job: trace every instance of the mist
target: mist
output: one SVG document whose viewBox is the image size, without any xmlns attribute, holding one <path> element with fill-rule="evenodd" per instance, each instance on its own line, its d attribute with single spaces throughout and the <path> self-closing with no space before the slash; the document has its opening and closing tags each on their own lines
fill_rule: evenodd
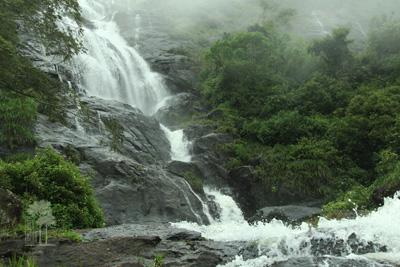
<svg viewBox="0 0 400 267">
<path fill-rule="evenodd" d="M 309 39 L 320 38 L 334 29 L 340 27 L 347 27 L 351 29 L 350 37 L 361 40 L 366 38 L 369 28 L 370 22 L 373 17 L 383 15 L 398 17 L 394 10 L 400 10 L 400 1 L 396 0 L 285 0 L 262 0 L 272 8 L 264 14 L 259 0 L 135 0 L 114 0 L 113 8 L 120 11 L 145 9 L 160 18 L 166 29 L 173 33 L 180 33 L 184 31 L 190 31 L 190 27 L 205 27 L 219 33 L 246 29 L 250 24 L 259 23 L 266 19 L 272 18 L 283 9 L 287 8 L 296 9 L 296 14 L 290 21 L 290 30 L 300 34 Z"/>
</svg>

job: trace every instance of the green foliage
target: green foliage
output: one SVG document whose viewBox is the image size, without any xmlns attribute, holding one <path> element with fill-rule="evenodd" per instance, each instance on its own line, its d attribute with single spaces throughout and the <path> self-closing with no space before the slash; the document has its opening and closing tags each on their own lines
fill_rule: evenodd
<svg viewBox="0 0 400 267">
<path fill-rule="evenodd" d="M 255 136 L 255 139 L 266 145 L 281 144 L 289 144 L 295 142 L 299 138 L 304 135 L 309 131 L 309 126 L 308 128 L 303 116 L 296 110 L 293 111 L 281 111 L 267 120 L 260 121 L 258 120 L 254 120 L 249 123 L 245 123 L 243 127 L 243 133 L 248 136 Z"/>
<path fill-rule="evenodd" d="M 36 139 L 31 132 L 31 129 L 36 120 L 36 104 L 34 100 L 26 97 L 20 97 L 15 94 L 2 92 L 0 89 L 0 143 L 7 143 L 9 148 L 12 150 L 15 146 L 30 143 L 34 143 Z"/>
<path fill-rule="evenodd" d="M 48 236 L 48 239 L 60 237 L 65 238 L 72 240 L 76 243 L 80 243 L 84 241 L 82 237 L 79 234 L 72 230 L 54 230 L 53 232 L 52 230 Z"/>
<path fill-rule="evenodd" d="M 391 149 L 387 149 L 380 152 L 380 160 L 376 168 L 379 176 L 373 185 L 375 187 L 382 187 L 388 190 L 391 190 L 400 187 L 400 160 L 399 155 L 395 153 Z"/>
<path fill-rule="evenodd" d="M 339 197 L 337 201 L 331 202 L 327 204 L 322 207 L 324 211 L 330 211 L 330 212 L 339 210 L 344 211 L 348 210 L 348 211 L 361 209 L 360 210 L 368 209 L 372 208 L 372 193 L 371 188 L 366 188 L 362 186 L 358 185 L 359 186 L 355 186 Z"/>
<path fill-rule="evenodd" d="M 28 257 L 26 260 L 26 258 L 22 256 L 16 257 L 18 256 L 14 253 L 12 257 L 13 258 L 9 258 L 8 267 L 38 267 L 35 263 L 34 258 L 32 257 Z M 0 264 L 1 267 L 4 267 L 2 266 L 4 265 Z"/>
<path fill-rule="evenodd" d="M 73 37 L 82 33 L 80 8 L 78 2 L 74 0 L 23 0 L 21 1 L 2 1 L 0 5 L 0 11 L 5 15 L 5 19 L 14 31 L 7 29 L 5 33 L 1 32 L 3 37 L 9 37 L 15 35 L 17 27 L 16 21 L 21 24 L 18 28 L 19 31 L 33 36 L 44 45 L 47 54 L 51 53 L 60 55 L 66 60 L 70 59 L 72 55 L 76 54 L 83 50 L 83 44 L 78 40 Z M 77 24 L 75 28 L 72 27 L 60 30 L 59 23 L 66 14 Z M 28 46 L 28 42 L 23 42 L 19 45 Z M 9 39 L 16 42 L 17 38 L 14 37 Z"/>
<path fill-rule="evenodd" d="M 155 253 L 154 263 L 154 267 L 160 267 L 164 266 L 163 261 L 164 256 L 165 258 L 166 252 L 159 254 Z"/>
<path fill-rule="evenodd" d="M 316 197 L 321 196 L 328 196 L 333 194 L 331 186 L 337 178 L 336 166 L 343 164 L 343 160 L 337 151 L 329 141 L 325 140 L 319 140 L 312 138 L 301 138 L 297 144 L 286 146 L 276 146 L 267 153 L 263 155 L 262 163 L 257 167 L 258 173 L 258 178 L 261 179 L 268 189 L 281 186 L 307 195 L 311 195 Z"/>
<path fill-rule="evenodd" d="M 115 118 L 102 118 L 102 120 L 107 130 L 112 135 L 111 142 L 109 145 L 111 150 L 116 151 L 120 150 L 119 149 L 119 145 L 123 142 L 124 138 L 124 129 L 118 122 Z"/>
<path fill-rule="evenodd" d="M 27 160 L 29 160 L 33 158 L 31 155 L 23 153 L 19 153 L 5 158 L 2 160 L 7 163 L 14 163 L 19 162 L 21 163 Z"/>
<path fill-rule="evenodd" d="M 69 160 L 77 165 L 79 165 L 82 160 L 82 156 L 80 152 L 75 148 L 71 146 L 68 146 L 63 149 L 66 156 Z"/>
<path fill-rule="evenodd" d="M 332 34 L 322 39 L 318 39 L 314 40 L 312 44 L 308 49 L 309 52 L 313 54 L 321 57 L 325 64 L 325 67 L 328 73 L 335 75 L 339 72 L 340 74 L 345 71 L 348 70 L 353 60 L 353 57 L 348 47 L 349 44 L 353 42 L 352 40 L 346 40 L 350 32 L 349 28 L 339 28 L 333 30 Z"/>
<path fill-rule="evenodd" d="M 98 201 L 95 199 L 89 177 L 81 174 L 75 165 L 48 147 L 42 150 L 38 149 L 36 157 L 21 163 L 6 163 L 0 160 L 0 185 L 9 189 L 23 199 L 26 205 L 38 200 L 46 200 L 52 203 L 51 207 L 56 220 L 56 224 L 61 227 L 72 228 L 103 227 L 104 219 L 102 212 L 98 206 Z"/>
<path fill-rule="evenodd" d="M 194 172 L 186 172 L 182 175 L 189 184 L 195 193 L 204 193 L 203 182 L 203 181 L 196 176 Z"/>
<path fill-rule="evenodd" d="M 223 110 L 224 118 L 215 119 L 220 132 L 233 132 L 236 140 L 219 148 L 231 154 L 225 165 L 229 170 L 244 165 L 254 165 L 257 170 L 257 178 L 263 182 L 266 192 L 277 191 L 281 187 L 299 192 L 305 196 L 324 197 L 327 201 L 338 200 L 330 204 L 329 209 L 351 209 L 355 206 L 349 202 L 348 197 L 361 208 L 373 208 L 372 191 L 379 187 L 386 189 L 400 188 L 397 157 L 400 153 L 400 92 L 399 88 L 400 66 L 400 50 L 397 44 L 400 37 L 400 22 L 391 18 L 384 17 L 374 19 L 365 50 L 356 55 L 350 51 L 349 46 L 353 41 L 348 39 L 350 31 L 346 28 L 334 29 L 331 34 L 308 45 L 301 37 L 281 32 L 282 25 L 275 16 L 280 9 L 279 4 L 264 0 L 259 2 L 264 12 L 264 23 L 249 26 L 246 32 L 224 34 L 206 53 L 204 66 L 200 74 L 201 84 L 198 88 L 203 98 L 211 107 Z M 282 18 L 294 15 L 288 10 L 282 10 Z"/>
<path fill-rule="evenodd" d="M 7 143 L 11 150 L 17 145 L 35 142 L 35 139 L 31 132 L 31 127 L 36 120 L 37 109 L 53 118 L 62 118 L 65 111 L 64 107 L 68 99 L 67 88 L 61 84 L 59 80 L 51 77 L 39 69 L 34 67 L 24 51 L 37 50 L 31 46 L 33 37 L 38 43 L 43 45 L 46 55 L 56 55 L 62 60 L 68 60 L 74 55 L 84 50 L 83 45 L 79 39 L 73 36 L 79 36 L 82 32 L 80 24 L 80 8 L 76 0 L 32 0 L 10 1 L 0 1 L 0 21 L 2 26 L 0 30 L 0 65 L 1 69 L 0 76 L 0 143 Z M 60 22 L 65 16 L 69 16 L 76 24 L 75 28 L 60 29 Z"/>
</svg>

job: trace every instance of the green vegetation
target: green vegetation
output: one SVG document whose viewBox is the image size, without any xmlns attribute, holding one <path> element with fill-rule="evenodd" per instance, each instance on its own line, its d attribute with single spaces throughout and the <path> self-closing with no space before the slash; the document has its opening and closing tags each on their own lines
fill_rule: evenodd
<svg viewBox="0 0 400 267">
<path fill-rule="evenodd" d="M 6 265 L 2 265 L 4 264 L 0 263 L 0 267 L 6 267 L 4 266 L 13 267 L 37 267 L 33 258 L 32 257 L 28 257 L 27 259 L 22 256 L 17 257 L 16 253 L 15 255 L 14 253 L 11 259 L 10 257 L 8 260 L 8 264 Z"/>
<path fill-rule="evenodd" d="M 6 143 L 12 151 L 17 145 L 36 142 L 31 132 L 31 128 L 36 120 L 36 116 L 39 111 L 48 115 L 53 119 L 61 120 L 65 111 L 63 107 L 69 99 L 68 89 L 61 84 L 59 80 L 49 75 L 32 65 L 31 59 L 26 56 L 26 51 L 35 51 L 33 39 L 39 44 L 43 46 L 44 54 L 56 56 L 62 61 L 68 60 L 74 55 L 84 50 L 82 43 L 73 36 L 79 36 L 82 32 L 80 25 L 81 18 L 79 4 L 74 0 L 35 0 L 9 1 L 0 1 L 0 22 L 2 26 L 0 30 L 0 64 L 1 68 L 0 77 L 0 143 Z M 66 15 L 70 16 L 76 23 L 76 27 L 68 29 L 59 29 L 58 22 Z"/>
<path fill-rule="evenodd" d="M 165 258 L 166 252 L 163 253 L 159 254 L 155 253 L 154 264 L 153 266 L 156 267 L 160 267 L 164 266 L 163 261 L 164 256 Z"/>
<path fill-rule="evenodd" d="M 48 239 L 52 238 L 56 238 L 60 237 L 70 239 L 74 241 L 75 243 L 79 243 L 83 242 L 83 239 L 79 234 L 72 230 L 55 230 L 51 232 L 50 232 L 48 236 L 47 237 Z"/>
<path fill-rule="evenodd" d="M 267 19 L 263 23 L 250 26 L 246 32 L 226 34 L 205 53 L 205 64 L 200 73 L 201 83 L 198 89 L 203 99 L 212 109 L 221 110 L 223 119 L 216 121 L 219 125 L 218 132 L 231 132 L 236 138 L 235 142 L 219 148 L 231 152 L 232 156 L 226 166 L 231 169 L 242 165 L 253 164 L 257 170 L 257 177 L 263 184 L 266 192 L 274 192 L 281 187 L 295 191 L 305 196 L 322 197 L 329 201 L 335 201 L 325 206 L 326 210 L 340 209 L 345 210 L 373 208 L 372 192 L 377 188 L 400 188 L 399 134 L 400 104 L 400 49 L 395 45 L 400 39 L 400 21 L 384 17 L 374 18 L 365 49 L 356 54 L 348 48 L 352 41 L 348 39 L 349 29 L 345 28 L 334 29 L 331 34 L 319 40 L 308 43 L 300 37 L 283 31 L 282 24 L 277 18 Z M 266 9 L 271 8 L 269 1 L 262 1 Z M 286 10 L 288 17 L 294 14 Z"/>
<path fill-rule="evenodd" d="M 115 152 L 119 150 L 119 145 L 123 142 L 124 138 L 124 129 L 118 122 L 115 118 L 103 118 L 102 120 L 107 131 L 112 135 L 111 142 L 109 145 L 111 150 L 115 151 Z"/>
<path fill-rule="evenodd" d="M 75 164 L 68 160 L 63 156 L 49 148 L 41 149 L 37 149 L 36 157 L 20 162 L 16 161 L 9 163 L 0 160 L 0 186 L 8 189 L 17 195 L 23 202 L 26 208 L 35 201 L 46 200 L 50 202 L 52 211 L 57 227 L 62 227 L 66 229 L 103 227 L 104 217 L 98 205 L 98 202 L 94 196 L 92 186 L 90 182 L 90 177 L 81 174 Z"/>
<path fill-rule="evenodd" d="M 204 193 L 203 183 L 202 180 L 197 177 L 194 172 L 187 172 L 182 175 L 189 184 L 193 190 L 194 191 L 198 193 Z"/>
</svg>

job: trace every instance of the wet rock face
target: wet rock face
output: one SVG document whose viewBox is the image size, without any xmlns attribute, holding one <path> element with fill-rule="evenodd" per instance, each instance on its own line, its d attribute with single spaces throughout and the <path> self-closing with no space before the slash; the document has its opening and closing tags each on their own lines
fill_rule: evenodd
<svg viewBox="0 0 400 267">
<path fill-rule="evenodd" d="M 205 111 L 205 107 L 198 101 L 198 97 L 192 94 L 188 93 L 179 93 L 181 94 L 174 95 L 164 100 L 164 105 L 152 116 L 154 117 L 165 126 L 178 126 L 189 121 L 191 121 L 192 117 L 197 115 L 197 114 Z"/>
<path fill-rule="evenodd" d="M 23 209 L 23 205 L 21 201 L 16 198 L 9 190 L 4 189 L 0 187 L 0 227 L 11 227 L 17 224 L 18 224 L 19 221 L 21 217 Z"/>
<path fill-rule="evenodd" d="M 98 198 L 106 219 L 106 224 L 111 225 L 127 223 L 161 223 L 185 220 L 208 224 L 208 218 L 204 215 L 202 204 L 199 199 L 195 196 L 182 177 L 165 170 L 163 166 L 170 161 L 170 145 L 158 122 L 154 119 L 145 116 L 138 110 L 128 105 L 115 101 L 108 101 L 91 97 L 82 99 L 83 103 L 90 109 L 90 122 L 74 117 L 71 113 L 67 119 L 70 127 L 51 122 L 44 116 L 40 114 L 34 133 L 40 139 L 39 146 L 44 147 L 49 145 L 64 154 L 72 149 L 79 155 L 80 161 L 79 167 L 83 173 L 92 173 L 92 168 L 95 174 L 92 180 L 96 197 Z"/>
<path fill-rule="evenodd" d="M 156 257 L 162 257 L 162 266 L 180 267 L 196 266 L 213 267 L 233 260 L 236 255 L 241 255 L 246 259 L 257 256 L 257 246 L 252 242 L 224 242 L 201 240 L 201 233 L 180 229 L 174 229 L 167 225 L 158 224 L 150 225 L 127 224 L 101 229 L 95 229 L 82 232 L 85 241 L 81 243 L 60 242 L 55 239 L 48 240 L 51 246 L 45 247 L 32 247 L 29 254 L 35 257 L 35 263 L 39 266 L 53 266 L 53 264 L 67 266 L 77 266 L 79 261 L 82 266 L 153 266 Z"/>
<path fill-rule="evenodd" d="M 384 185 L 377 188 L 373 191 L 372 198 L 376 205 L 380 206 L 384 204 L 384 198 L 389 197 L 393 197 L 393 196 L 396 192 L 400 190 L 400 183 L 395 185 L 390 186 L 386 186 Z"/>
<path fill-rule="evenodd" d="M 232 189 L 234 198 L 237 202 L 242 210 L 246 218 L 252 221 L 256 221 L 260 220 L 264 221 L 268 221 L 274 218 L 287 221 L 296 221 L 299 215 L 294 215 L 294 213 L 289 211 L 288 205 L 286 209 L 279 208 L 276 206 L 285 206 L 290 204 L 304 202 L 305 197 L 300 194 L 292 190 L 288 190 L 282 187 L 278 188 L 277 191 L 266 193 L 265 186 L 260 180 L 255 177 L 256 171 L 253 166 L 241 166 L 230 171 L 228 180 L 229 184 Z M 308 206 L 305 203 L 303 207 Z M 305 213 L 309 213 L 307 210 Z M 269 207 L 264 209 L 264 207 Z"/>
<path fill-rule="evenodd" d="M 192 41 L 174 38 L 171 37 L 169 27 L 164 18 L 160 17 L 157 13 L 150 10 L 139 10 L 132 9 L 120 11 L 115 15 L 114 19 L 117 23 L 121 31 L 121 35 L 132 45 L 136 48 L 149 64 L 153 71 L 163 74 L 165 82 L 170 91 L 175 94 L 182 92 L 193 92 L 193 89 L 196 88 L 199 82 L 197 73 L 191 70 L 192 63 L 188 55 L 188 51 L 184 48 L 192 45 Z"/>
<path fill-rule="evenodd" d="M 387 252 L 387 248 L 384 246 L 370 242 L 366 242 L 358 237 L 355 233 L 351 233 L 346 239 L 342 239 L 331 235 L 331 238 L 315 238 L 311 239 L 311 252 L 313 255 L 320 256 L 326 255 L 343 256 L 348 255 L 352 253 L 358 255 L 370 253 L 381 252 Z M 324 232 L 323 228 L 321 231 Z"/>
<path fill-rule="evenodd" d="M 250 222 L 256 222 L 260 221 L 265 222 L 269 222 L 274 219 L 282 221 L 289 224 L 298 223 L 317 215 L 322 209 L 315 207 L 311 207 L 296 205 L 287 205 L 285 206 L 276 206 L 266 207 L 258 210 L 254 216 L 250 218 Z"/>
</svg>

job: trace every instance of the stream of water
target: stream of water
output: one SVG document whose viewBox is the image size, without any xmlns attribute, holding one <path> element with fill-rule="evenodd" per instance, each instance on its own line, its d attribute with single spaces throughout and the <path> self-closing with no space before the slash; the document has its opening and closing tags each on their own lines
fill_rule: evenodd
<svg viewBox="0 0 400 267">
<path fill-rule="evenodd" d="M 241 211 L 231 197 L 222 194 L 217 190 L 206 189 L 206 194 L 212 196 L 221 208 L 220 218 L 209 225 L 200 225 L 196 223 L 186 222 L 174 223 L 172 226 L 201 232 L 204 237 L 218 241 L 251 241 L 258 244 L 259 258 L 244 260 L 241 256 L 237 256 L 235 260 L 223 266 L 268 266 L 275 263 L 297 258 L 307 258 L 315 262 L 315 252 L 312 248 L 315 244 L 314 240 L 343 240 L 341 256 L 326 255 L 325 264 L 316 263 L 311 266 L 337 266 L 329 263 L 329 257 L 333 257 L 337 260 L 353 260 L 357 262 L 362 261 L 364 265 L 343 265 L 347 266 L 392 266 L 390 265 L 381 265 L 372 260 L 383 259 L 387 262 L 400 263 L 400 217 L 398 213 L 400 206 L 399 193 L 393 198 L 386 199 L 384 206 L 367 216 L 354 219 L 328 220 L 321 218 L 317 228 L 311 228 L 305 223 L 295 227 L 286 225 L 277 219 L 269 223 L 258 223 L 251 225 L 245 220 Z M 352 254 L 351 241 L 355 234 L 362 244 L 366 246 L 372 243 L 387 247 L 387 252 L 371 253 L 359 256 Z M 288 266 L 309 266 L 296 264 Z M 336 249 L 339 249 L 339 241 Z"/>
<path fill-rule="evenodd" d="M 242 212 L 232 198 L 222 194 L 217 190 L 206 188 L 205 192 L 221 207 L 221 213 L 218 220 L 213 220 L 209 214 L 210 225 L 200 225 L 196 223 L 182 222 L 172 224 L 173 226 L 201 232 L 204 237 L 219 241 L 248 241 L 255 242 L 258 247 L 259 255 L 254 259 L 244 259 L 240 256 L 223 266 L 268 266 L 277 262 L 304 257 L 313 259 L 312 244 L 315 239 L 335 239 L 344 241 L 344 253 L 341 258 L 353 259 L 357 262 L 367 262 L 367 266 L 382 266 L 369 259 L 383 258 L 400 263 L 400 201 L 397 196 L 392 199 L 386 199 L 385 205 L 376 211 L 365 217 L 359 217 L 353 220 L 335 220 L 329 221 L 321 218 L 317 229 L 310 228 L 306 223 L 295 227 L 285 225 L 280 221 L 250 225 L 244 218 Z M 85 18 L 90 21 L 89 26 L 85 27 L 84 43 L 88 50 L 86 54 L 79 55 L 75 60 L 79 81 L 87 94 L 107 99 L 122 101 L 138 108 L 148 115 L 154 114 L 162 101 L 169 94 L 160 75 L 151 71 L 148 65 L 138 52 L 121 37 L 116 23 L 112 21 L 112 16 L 102 2 L 93 0 L 79 0 Z M 190 145 L 185 138 L 182 130 L 172 131 L 161 124 L 163 130 L 171 143 L 171 159 L 187 162 L 191 160 L 189 149 Z M 387 252 L 358 256 L 353 255 L 350 249 L 346 253 L 346 244 L 354 232 L 366 247 L 370 242 L 386 247 Z M 334 266 L 328 258 L 322 261 L 311 266 Z M 323 25 L 314 11 L 313 16 L 324 33 Z M 136 38 L 140 38 L 140 27 L 136 32 Z M 335 256 L 327 254 L 330 258 Z M 140 16 L 135 19 L 140 20 Z"/>
</svg>

